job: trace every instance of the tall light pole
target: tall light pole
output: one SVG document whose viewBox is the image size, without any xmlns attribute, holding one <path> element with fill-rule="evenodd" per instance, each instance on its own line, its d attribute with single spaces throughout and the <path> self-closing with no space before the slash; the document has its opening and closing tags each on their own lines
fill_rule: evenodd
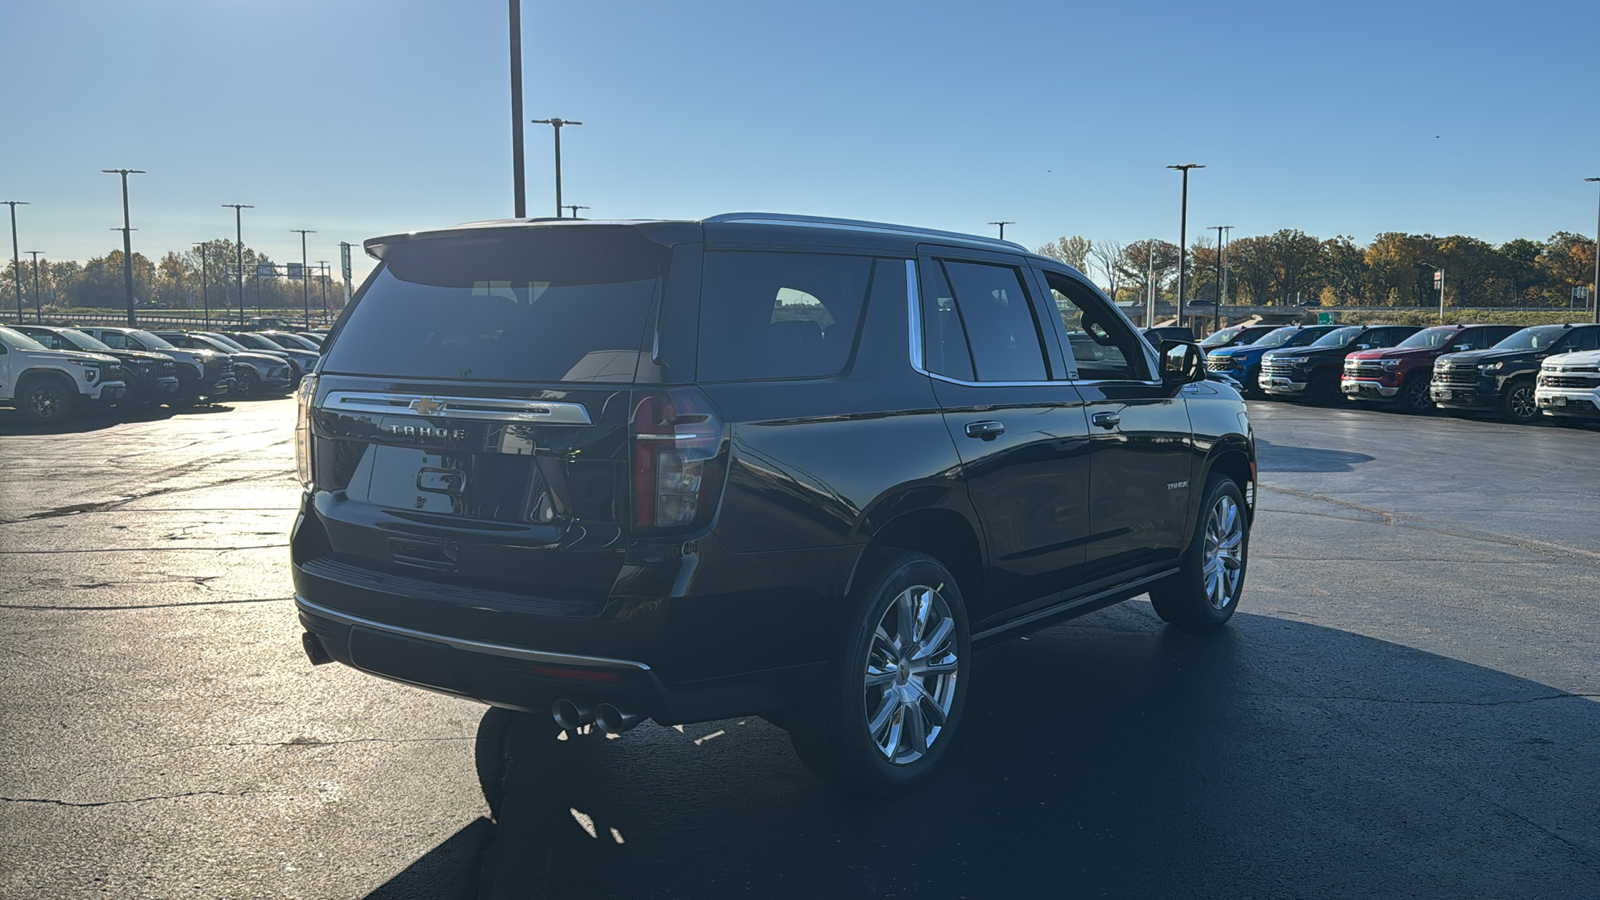
<svg viewBox="0 0 1600 900">
<path fill-rule="evenodd" d="M 209 317 L 207 262 L 206 243 L 202 242 L 193 245 L 199 249 L 201 265 L 201 278 L 203 313 L 206 331 L 210 329 Z"/>
<path fill-rule="evenodd" d="M 32 257 L 32 264 L 33 284 L 36 312 L 36 322 L 42 324 L 42 304 L 39 283 L 39 263 L 38 258 L 43 251 L 32 250 L 27 251 Z M 19 312 L 19 325 L 22 320 Z"/>
<path fill-rule="evenodd" d="M 11 226 L 13 241 L 14 265 L 14 274 L 17 308 L 17 322 L 20 326 L 23 322 L 23 304 L 20 279 L 20 255 L 18 251 L 18 242 L 15 209 L 17 205 L 32 205 L 26 201 L 1 201 L 10 207 Z"/>
<path fill-rule="evenodd" d="M 222 208 L 233 208 L 236 213 L 236 241 L 237 277 L 239 312 L 239 324 L 242 329 L 245 324 L 245 304 L 242 233 L 242 208 L 255 208 L 247 204 L 222 204 Z"/>
<path fill-rule="evenodd" d="M 572 211 L 572 218 L 578 218 L 578 210 L 582 209 L 587 210 L 591 207 L 572 204 L 568 204 L 563 207 Z"/>
<path fill-rule="evenodd" d="M 124 238 L 124 276 L 128 327 L 135 327 L 135 303 L 131 259 L 131 226 L 129 212 L 128 174 L 145 174 L 143 170 L 122 169 L 102 169 L 103 173 L 120 175 L 121 179 L 124 225 L 121 230 Z"/>
<path fill-rule="evenodd" d="M 1182 195 L 1180 217 L 1180 237 L 1179 248 L 1180 254 L 1176 304 L 1177 322 L 1180 327 L 1183 323 L 1184 306 L 1183 307 L 1186 278 L 1186 261 L 1187 253 L 1186 240 L 1187 186 L 1190 169 L 1206 167 L 1203 164 L 1190 164 L 1167 165 L 1167 168 L 1178 170 L 1182 173 Z"/>
<path fill-rule="evenodd" d="M 582 125 L 582 122 L 555 118 L 540 120 L 530 120 L 535 124 L 547 124 L 552 125 L 554 132 L 554 161 L 555 175 L 556 217 L 561 219 L 561 212 L 563 208 L 562 197 L 561 152 L 561 145 L 560 136 L 562 127 Z"/>
<path fill-rule="evenodd" d="M 511 100 L 514 207 L 514 217 L 520 219 L 526 217 L 524 133 L 523 120 L 523 88 L 521 38 L 520 0 L 508 0 L 509 10 Z"/>
<path fill-rule="evenodd" d="M 1597 224 L 1596 247 L 1595 282 L 1590 293 L 1590 299 L 1592 306 L 1592 320 L 1600 324 L 1600 224 Z M 1584 180 L 1587 182 L 1600 182 L 1600 178 L 1591 177 Z"/>
<path fill-rule="evenodd" d="M 1220 320 L 1226 293 L 1226 243 L 1224 232 L 1232 229 L 1231 225 L 1209 227 L 1218 231 L 1218 249 L 1217 268 L 1218 290 L 1216 300 L 1214 323 L 1214 330 L 1219 330 L 1221 326 Z"/>
<path fill-rule="evenodd" d="M 309 274 L 307 258 L 306 235 L 310 233 L 317 233 L 313 230 L 305 229 L 291 229 L 292 232 L 300 233 L 302 238 L 302 282 L 305 329 L 310 330 L 309 297 L 309 286 L 308 282 Z"/>
<path fill-rule="evenodd" d="M 322 291 L 323 314 L 325 318 L 328 310 L 328 282 L 329 278 L 327 268 L 330 262 L 322 259 L 319 263 L 321 287 Z M 310 330 L 309 323 L 306 330 Z"/>
<path fill-rule="evenodd" d="M 1442 324 L 1444 320 L 1445 304 L 1444 284 L 1445 280 L 1445 270 L 1441 267 L 1435 266 L 1431 263 L 1421 262 L 1420 265 L 1435 270 L 1435 281 L 1439 291 L 1439 322 Z"/>
<path fill-rule="evenodd" d="M 1005 220 L 987 222 L 987 224 L 999 226 L 999 239 L 1004 240 L 1004 230 L 1006 225 L 1011 224 L 1017 224 L 1013 221 Z"/>
</svg>

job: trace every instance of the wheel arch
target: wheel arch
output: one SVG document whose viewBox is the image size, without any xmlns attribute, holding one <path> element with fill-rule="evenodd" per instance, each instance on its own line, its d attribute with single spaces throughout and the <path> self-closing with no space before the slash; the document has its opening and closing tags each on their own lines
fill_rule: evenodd
<svg viewBox="0 0 1600 900">
<path fill-rule="evenodd" d="M 863 560 L 874 550 L 889 548 L 925 553 L 939 560 L 954 576 L 970 610 L 980 603 L 983 593 L 983 571 L 984 549 L 979 532 L 974 523 L 961 513 L 949 508 L 932 507 L 903 512 L 876 528 L 855 562 L 846 585 L 846 594 L 852 589 Z"/>
</svg>

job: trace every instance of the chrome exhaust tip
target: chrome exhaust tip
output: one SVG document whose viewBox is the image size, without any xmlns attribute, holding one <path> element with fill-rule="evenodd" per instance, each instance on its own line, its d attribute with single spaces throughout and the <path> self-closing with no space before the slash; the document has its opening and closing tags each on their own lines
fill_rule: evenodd
<svg viewBox="0 0 1600 900">
<path fill-rule="evenodd" d="M 595 722 L 595 709 L 587 704 L 582 704 L 566 699 L 558 699 L 552 705 L 552 716 L 557 725 L 566 731 L 574 731 Z"/>
<path fill-rule="evenodd" d="M 594 715 L 594 721 L 599 729 L 604 733 L 610 735 L 619 735 L 632 729 L 642 721 L 643 717 L 640 713 L 633 711 L 625 711 L 610 703 L 602 703 L 595 708 Z"/>
</svg>

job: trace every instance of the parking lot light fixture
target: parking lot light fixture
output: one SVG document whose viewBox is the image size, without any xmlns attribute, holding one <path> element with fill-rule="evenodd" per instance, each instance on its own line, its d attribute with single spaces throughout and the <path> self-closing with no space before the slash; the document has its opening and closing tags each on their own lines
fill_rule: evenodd
<svg viewBox="0 0 1600 900">
<path fill-rule="evenodd" d="M 308 278 L 309 274 L 307 256 L 306 235 L 317 232 L 307 229 L 291 229 L 291 231 L 301 234 L 302 240 L 302 265 L 301 274 L 305 328 L 310 331 L 309 294 Z"/>
<path fill-rule="evenodd" d="M 135 327 L 135 304 L 131 258 L 131 227 L 129 211 L 128 174 L 145 174 L 144 170 L 121 168 L 101 170 L 104 174 L 120 174 L 121 179 L 124 222 L 122 229 L 124 240 L 124 276 L 128 327 Z"/>
<path fill-rule="evenodd" d="M 42 306 L 39 283 L 39 256 L 45 251 L 32 250 L 27 251 L 32 257 L 33 290 L 36 310 L 36 322 L 42 325 Z M 21 321 L 21 314 L 19 309 L 19 325 Z"/>
<path fill-rule="evenodd" d="M 206 330 L 210 331 L 207 268 L 207 245 L 204 241 L 193 245 L 199 250 L 201 265 L 201 287 L 203 314 L 203 319 Z"/>
<path fill-rule="evenodd" d="M 18 244 L 15 209 L 17 205 L 31 205 L 26 201 L 1 201 L 10 207 L 11 227 L 13 241 L 14 269 L 17 309 L 17 322 L 20 326 L 23 322 L 23 304 L 20 279 L 20 255 L 18 251 Z"/>
<path fill-rule="evenodd" d="M 1596 249 L 1595 278 L 1590 294 L 1592 313 L 1592 321 L 1600 324 L 1600 221 L 1597 221 L 1597 232 L 1595 242 Z M 1592 177 L 1583 179 L 1587 182 L 1600 182 L 1600 177 Z"/>
<path fill-rule="evenodd" d="M 1187 183 L 1190 169 L 1205 168 L 1204 164 L 1184 164 L 1170 165 L 1166 168 L 1178 170 L 1182 173 L 1182 184 L 1180 218 L 1179 267 L 1176 302 L 1177 323 L 1180 327 L 1183 323 L 1183 308 L 1186 273 L 1185 265 L 1187 255 L 1186 234 L 1187 200 Z"/>
<path fill-rule="evenodd" d="M 552 126 L 554 131 L 554 163 L 555 175 L 556 217 L 561 218 L 563 206 L 562 199 L 561 150 L 561 127 L 583 125 L 581 121 L 567 120 L 559 118 L 551 118 L 540 120 L 530 120 L 534 124 L 548 124 Z"/>
<path fill-rule="evenodd" d="M 243 208 L 255 208 L 251 205 L 245 204 L 221 204 L 225 208 L 233 208 L 236 213 L 236 245 L 239 322 L 241 329 L 245 326 L 244 271 L 242 249 L 242 222 L 241 213 Z"/>
</svg>

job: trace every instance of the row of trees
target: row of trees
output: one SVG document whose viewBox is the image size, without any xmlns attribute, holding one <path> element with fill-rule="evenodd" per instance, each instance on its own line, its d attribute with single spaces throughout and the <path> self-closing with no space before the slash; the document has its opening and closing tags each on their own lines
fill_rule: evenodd
<svg viewBox="0 0 1600 900">
<path fill-rule="evenodd" d="M 1496 246 L 1472 237 L 1383 233 L 1365 246 L 1344 235 L 1324 240 L 1287 228 L 1270 235 L 1235 238 L 1226 245 L 1228 302 L 1246 305 L 1289 305 L 1314 299 L 1326 306 L 1430 306 L 1440 301 L 1433 282 L 1434 266 L 1445 268 L 1445 304 L 1466 307 L 1567 307 L 1575 289 L 1593 287 L 1595 244 L 1584 236 L 1562 231 L 1542 242 L 1519 238 Z M 1117 300 L 1143 300 L 1152 283 L 1164 303 L 1175 299 L 1179 252 L 1177 245 L 1157 238 L 1124 243 L 1065 236 L 1036 251 L 1063 261 L 1092 276 Z M 1201 239 L 1188 249 L 1187 299 L 1215 300 L 1218 296 L 1218 244 Z"/>
<path fill-rule="evenodd" d="M 132 256 L 134 295 L 141 308 L 198 309 L 205 302 L 215 309 L 238 305 L 238 256 L 235 242 L 218 238 L 181 253 L 168 251 L 156 262 L 136 251 Z M 123 252 L 115 250 L 84 262 L 39 260 L 36 270 L 33 261 L 22 259 L 19 272 L 14 263 L 7 261 L 0 284 L 0 309 L 10 309 L 14 302 L 14 276 L 19 273 L 26 308 L 35 306 L 35 274 L 40 305 L 46 309 L 89 308 L 123 308 L 126 303 Z M 245 305 L 252 308 L 293 309 L 303 306 L 302 280 L 285 277 L 286 268 L 247 246 L 243 248 Z M 324 286 L 320 271 L 314 267 L 308 286 L 311 307 L 322 308 Z M 333 265 L 328 269 L 327 297 L 336 306 L 335 292 L 341 301 L 344 290 Z M 263 276 L 264 267 L 278 274 Z"/>
</svg>

